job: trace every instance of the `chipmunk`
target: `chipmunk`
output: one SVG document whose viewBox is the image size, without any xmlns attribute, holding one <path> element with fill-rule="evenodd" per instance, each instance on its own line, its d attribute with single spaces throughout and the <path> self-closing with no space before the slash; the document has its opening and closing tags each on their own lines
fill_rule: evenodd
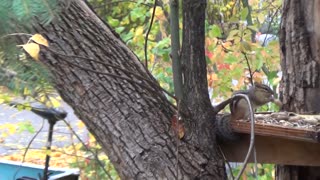
<svg viewBox="0 0 320 180">
<path fill-rule="evenodd" d="M 248 95 L 249 99 L 250 99 L 253 110 L 254 111 L 259 107 L 267 103 L 275 101 L 274 96 L 274 92 L 271 88 L 266 85 L 258 83 L 256 83 L 247 90 L 242 90 L 234 92 L 233 95 L 240 94 L 244 94 Z M 246 100 L 243 98 L 238 98 L 240 99 L 236 99 L 230 103 L 231 116 L 231 120 L 247 119 L 250 115 L 249 111 L 249 107 Z"/>
<path fill-rule="evenodd" d="M 250 114 L 249 109 L 247 102 L 244 98 L 235 98 L 235 99 L 231 101 L 230 106 L 231 114 L 226 114 L 221 117 L 217 119 L 216 124 L 217 122 L 217 134 L 220 139 L 230 141 L 234 141 L 238 139 L 239 137 L 237 133 L 235 133 L 231 127 L 230 123 L 232 120 L 236 120 L 243 119 L 245 120 L 249 118 Z M 271 88 L 266 85 L 258 83 L 256 83 L 247 90 L 242 90 L 234 92 L 233 95 L 240 94 L 246 94 L 249 98 L 254 112 L 258 107 L 259 107 L 269 102 L 273 102 L 277 105 L 281 107 L 282 105 L 283 104 L 279 100 L 274 98 L 274 92 Z"/>
</svg>

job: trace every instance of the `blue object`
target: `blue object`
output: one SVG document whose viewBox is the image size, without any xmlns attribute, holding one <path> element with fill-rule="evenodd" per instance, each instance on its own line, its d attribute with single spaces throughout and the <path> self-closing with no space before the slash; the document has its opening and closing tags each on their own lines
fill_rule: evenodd
<svg viewBox="0 0 320 180">
<path fill-rule="evenodd" d="M 44 166 L 37 165 L 25 163 L 20 164 L 22 163 L 17 162 L 2 160 L 0 160 L 0 180 L 16 180 L 20 178 L 23 179 L 22 177 L 26 177 L 36 179 L 34 180 L 39 180 L 39 173 L 42 177 L 43 176 L 43 172 Z M 48 180 L 78 180 L 79 174 L 79 170 L 77 169 L 55 168 L 50 168 L 49 166 L 49 171 L 50 175 Z"/>
</svg>

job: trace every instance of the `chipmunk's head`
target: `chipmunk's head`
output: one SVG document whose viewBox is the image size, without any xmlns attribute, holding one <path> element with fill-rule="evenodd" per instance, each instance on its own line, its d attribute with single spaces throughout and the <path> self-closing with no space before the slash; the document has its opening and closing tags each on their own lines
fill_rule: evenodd
<svg viewBox="0 0 320 180">
<path fill-rule="evenodd" d="M 274 92 L 269 86 L 259 83 L 254 83 L 254 87 L 253 85 L 250 89 L 250 91 L 252 91 L 253 96 L 251 97 L 254 103 L 255 101 L 256 105 L 261 106 L 269 102 L 273 102 L 274 100 Z"/>
</svg>

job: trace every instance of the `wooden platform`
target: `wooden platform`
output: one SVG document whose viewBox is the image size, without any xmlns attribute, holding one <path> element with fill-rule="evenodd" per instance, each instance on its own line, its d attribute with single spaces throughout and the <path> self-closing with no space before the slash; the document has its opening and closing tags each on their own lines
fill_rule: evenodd
<svg viewBox="0 0 320 180">
<path fill-rule="evenodd" d="M 256 135 L 266 136 L 279 137 L 287 139 L 298 140 L 309 142 L 313 142 L 318 143 L 320 142 L 320 131 L 311 130 L 309 129 L 297 128 L 293 128 L 275 125 L 267 124 L 257 124 L 256 122 L 255 127 L 255 131 Z M 235 122 L 231 122 L 231 126 L 234 132 L 248 134 L 250 133 L 251 126 L 251 122 L 239 121 L 233 121 Z"/>
<path fill-rule="evenodd" d="M 267 163 L 289 165 L 318 166 L 320 166 L 320 153 L 319 132 L 307 129 L 291 128 L 279 126 L 262 124 L 256 124 L 255 127 L 256 136 L 255 145 L 257 153 L 257 159 L 259 163 Z M 231 162 L 243 162 L 249 147 L 250 139 L 249 132 L 250 134 L 250 122 L 235 122 L 231 123 L 233 131 L 241 134 L 240 140 L 233 142 L 226 142 L 222 143 L 222 149 L 225 154 L 228 161 Z M 251 157 L 250 162 L 253 162 Z"/>
</svg>

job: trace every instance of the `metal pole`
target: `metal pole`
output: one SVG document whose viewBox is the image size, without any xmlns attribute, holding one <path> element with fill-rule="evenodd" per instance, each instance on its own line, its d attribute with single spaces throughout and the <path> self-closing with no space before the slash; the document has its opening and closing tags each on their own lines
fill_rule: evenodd
<svg viewBox="0 0 320 180">
<path fill-rule="evenodd" d="M 55 120 L 52 120 L 48 119 L 49 125 L 49 129 L 47 142 L 46 149 L 47 149 L 46 154 L 45 169 L 44 168 L 43 180 L 48 180 L 48 174 L 49 176 L 48 172 L 49 173 L 48 171 L 50 159 L 52 139 L 53 135 L 53 131 L 55 123 Z"/>
</svg>

